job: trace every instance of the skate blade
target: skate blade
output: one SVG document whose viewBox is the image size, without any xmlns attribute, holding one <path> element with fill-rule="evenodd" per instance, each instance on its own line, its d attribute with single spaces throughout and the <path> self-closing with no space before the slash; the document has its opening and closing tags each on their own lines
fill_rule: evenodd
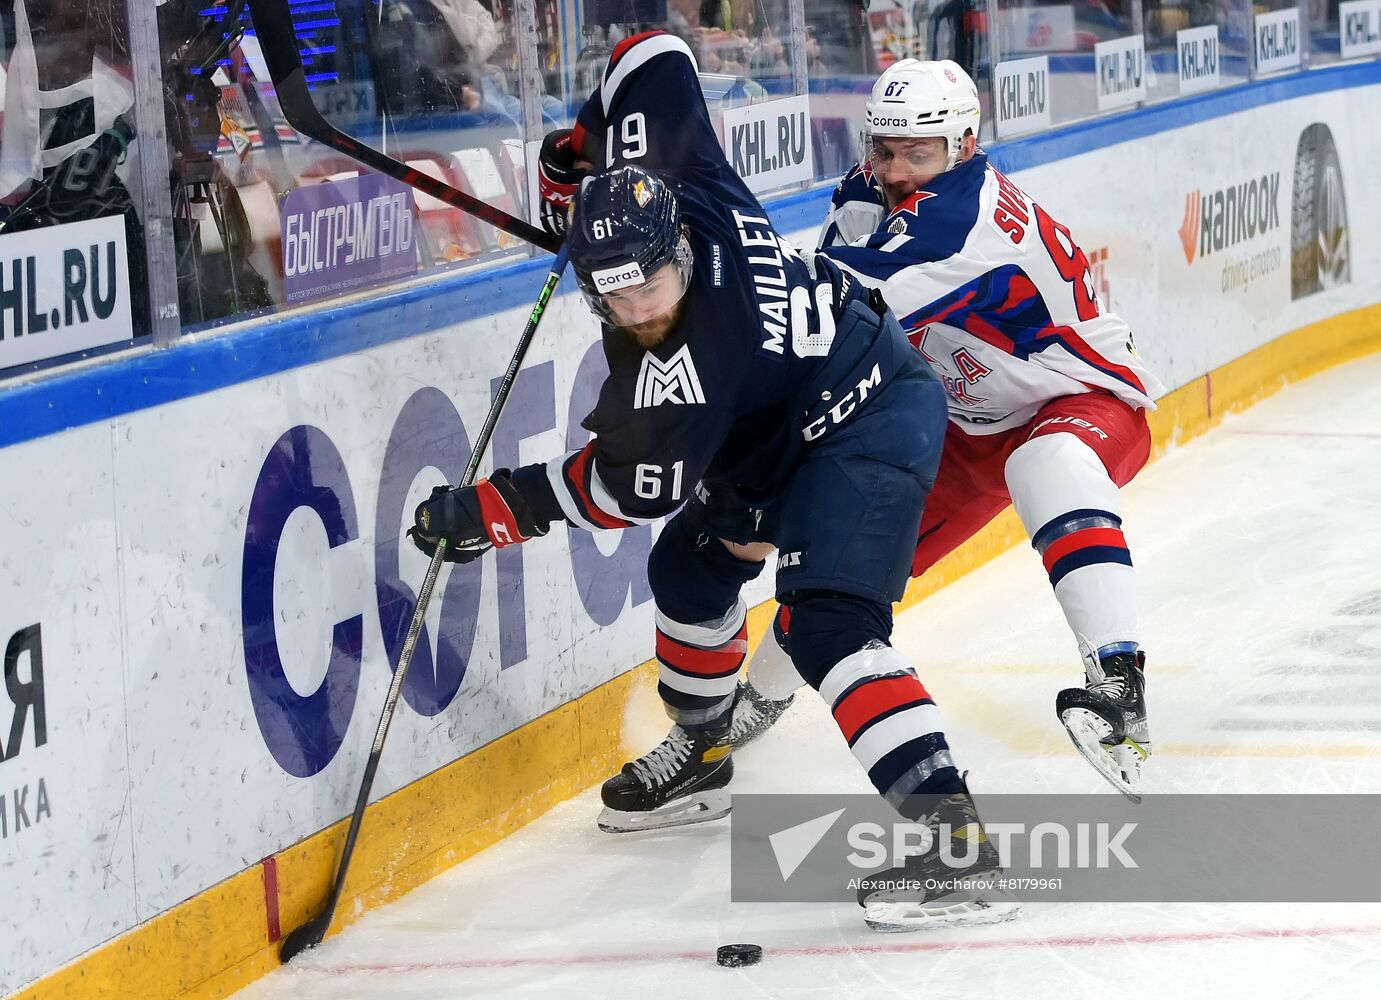
<svg viewBox="0 0 1381 1000">
<path fill-rule="evenodd" d="M 998 923 L 1013 919 L 1020 913 L 1020 902 L 1002 893 L 989 892 L 977 899 L 959 893 L 923 903 L 901 901 L 868 903 L 865 907 L 864 920 L 872 930 L 882 933 L 903 933 L 941 929 L 961 925 L 970 926 Z"/>
<path fill-rule="evenodd" d="M 597 822 L 600 830 L 609 833 L 627 833 L 687 826 L 721 819 L 729 814 L 731 807 L 730 794 L 727 789 L 715 789 L 709 791 L 696 793 L 674 801 L 654 810 L 637 812 L 616 810 L 604 806 Z"/>
<path fill-rule="evenodd" d="M 1091 766 L 1125 797 L 1138 804 L 1143 800 L 1140 794 L 1140 770 L 1142 762 L 1149 754 L 1149 745 L 1144 747 L 1128 739 L 1113 747 L 1100 741 L 1112 732 L 1111 726 L 1096 713 L 1084 708 L 1068 708 L 1061 716 L 1061 721 L 1075 747 Z"/>
</svg>

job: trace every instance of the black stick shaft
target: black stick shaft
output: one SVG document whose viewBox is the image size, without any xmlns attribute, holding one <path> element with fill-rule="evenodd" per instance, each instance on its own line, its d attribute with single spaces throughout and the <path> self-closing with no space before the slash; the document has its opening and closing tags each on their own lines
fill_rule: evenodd
<svg viewBox="0 0 1381 1000">
<path fill-rule="evenodd" d="M 285 937 L 280 950 L 280 960 L 286 963 L 301 951 L 319 944 L 329 928 L 342 895 L 348 870 L 365 813 L 384 744 L 423 623 L 425 613 L 444 559 L 446 541 L 442 539 L 431 559 L 379 720 L 354 808 L 337 874 L 324 911 Z M 461 485 L 472 484 L 528 349 L 568 261 L 568 250 L 562 245 L 544 284 L 475 442 Z"/>
<path fill-rule="evenodd" d="M 368 166 L 472 215 L 520 239 L 554 253 L 560 248 L 561 240 L 545 231 L 498 208 L 481 201 L 443 181 L 410 167 L 337 129 L 316 108 L 307 84 L 291 20 L 288 0 L 248 0 L 258 40 L 272 77 L 279 103 L 289 123 L 299 132 Z"/>
</svg>

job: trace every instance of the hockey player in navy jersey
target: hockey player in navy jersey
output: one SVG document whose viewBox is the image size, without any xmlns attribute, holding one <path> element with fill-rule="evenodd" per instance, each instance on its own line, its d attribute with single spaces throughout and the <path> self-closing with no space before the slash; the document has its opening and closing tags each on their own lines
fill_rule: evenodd
<svg viewBox="0 0 1381 1000">
<path fill-rule="evenodd" d="M 728 731 L 746 644 L 744 584 L 762 572 L 766 555 L 778 550 L 777 593 L 794 614 L 789 649 L 797 672 L 829 702 L 845 738 L 879 792 L 907 818 L 929 817 L 942 808 L 971 833 L 977 820 L 943 733 L 939 715 L 907 655 L 889 646 L 893 607 L 905 586 L 921 510 L 937 468 L 945 424 L 945 394 L 884 306 L 827 260 L 799 252 L 776 235 L 758 202 L 726 162 L 708 117 L 690 52 L 682 40 L 657 31 L 621 42 L 571 133 L 548 137 L 541 167 L 550 225 L 567 225 L 570 256 L 583 296 L 601 320 L 609 374 L 584 425 L 595 434 L 587 447 L 544 463 L 499 471 L 467 488 L 440 487 L 418 509 L 412 535 L 425 553 L 445 536 L 448 560 L 469 561 L 487 550 L 544 536 L 556 520 L 587 530 L 618 529 L 672 515 L 653 547 L 647 573 L 655 597 L 660 694 L 675 725 L 665 740 L 603 784 L 600 827 L 616 833 L 712 819 L 726 814 L 732 765 Z M 905 912 L 867 910 L 873 923 L 1008 917 L 1016 904 L 972 905 L 950 899 L 937 908 L 915 900 Z M 991 871 L 997 855 L 985 842 L 968 870 Z"/>
<path fill-rule="evenodd" d="M 919 575 L 1012 504 L 1039 554 L 1074 635 L 1086 674 L 1085 686 L 1059 692 L 1056 712 L 1078 749 L 1114 786 L 1135 798 L 1143 760 L 1151 753 L 1144 692 L 1144 663 L 1131 557 L 1122 529 L 1120 489 L 1143 467 L 1150 452 L 1145 414 L 1162 388 L 1134 350 L 1130 328 L 1099 301 L 1085 255 L 1064 226 L 993 166 L 976 144 L 980 111 L 976 88 L 957 63 L 908 60 L 897 63 L 878 79 L 866 108 L 865 158 L 838 184 L 820 243 L 845 271 L 881 293 L 948 391 L 950 420 L 937 484 L 927 500 L 912 571 Z M 777 715 L 796 681 L 768 643 L 749 671 L 757 706 L 739 709 Z M 776 625 L 789 630 L 789 608 Z"/>
</svg>

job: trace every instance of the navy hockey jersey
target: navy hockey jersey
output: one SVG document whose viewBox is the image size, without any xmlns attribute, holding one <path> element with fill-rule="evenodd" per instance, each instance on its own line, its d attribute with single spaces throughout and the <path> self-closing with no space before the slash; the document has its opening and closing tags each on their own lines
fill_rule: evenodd
<svg viewBox="0 0 1381 1000">
<path fill-rule="evenodd" d="M 1163 388 L 1135 351 L 1129 326 L 1099 301 L 1086 257 L 1065 227 L 979 153 L 938 177 L 886 214 L 881 191 L 867 163 L 856 165 L 837 186 L 819 242 L 829 256 L 865 284 L 879 289 L 948 391 L 951 422 L 969 434 L 989 434 L 1024 425 L 1050 399 L 1091 391 L 1108 392 L 1135 407 L 1151 409 Z"/>
<path fill-rule="evenodd" d="M 722 495 L 729 490 L 748 507 L 767 506 L 780 492 L 805 443 L 827 433 L 899 371 L 918 369 L 914 354 L 895 324 L 878 324 L 866 291 L 827 261 L 808 259 L 775 233 L 762 208 L 725 159 L 705 106 L 694 60 L 684 41 L 670 34 L 654 33 L 628 38 L 615 49 L 600 84 L 577 116 L 578 148 L 599 150 L 603 170 L 633 164 L 657 173 L 677 198 L 695 258 L 682 318 L 660 346 L 644 350 L 626 331 L 606 325 L 602 342 L 610 373 L 584 426 L 595 435 L 586 447 L 544 464 L 517 469 L 514 479 L 541 521 L 560 519 L 588 529 L 619 528 L 663 517 L 681 506 L 699 482 Z M 821 390 L 836 403 L 821 406 Z M 860 309 L 873 323 L 856 322 Z"/>
</svg>

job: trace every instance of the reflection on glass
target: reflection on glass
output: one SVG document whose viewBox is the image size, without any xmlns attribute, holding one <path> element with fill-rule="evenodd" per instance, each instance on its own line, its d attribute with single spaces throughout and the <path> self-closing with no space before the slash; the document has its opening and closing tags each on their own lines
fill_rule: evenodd
<svg viewBox="0 0 1381 1000">
<path fill-rule="evenodd" d="M 0 0 L 0 379 L 122 347 L 150 332 L 143 213 L 137 174 L 140 125 L 135 114 L 128 32 L 123 0 L 54 3 L 49 0 Z"/>
<path fill-rule="evenodd" d="M 717 128 L 725 112 L 807 91 L 811 112 L 806 134 L 816 180 L 834 180 L 856 160 L 865 99 L 878 73 L 903 58 L 954 59 L 974 77 L 983 106 L 984 143 L 1037 130 L 1063 122 L 1226 87 L 1257 76 L 1376 53 L 1347 42 L 1348 16 L 1372 4 L 1346 0 L 864 0 L 534 0 L 536 39 L 530 95 L 522 93 L 515 0 L 289 0 L 288 23 L 265 27 L 295 36 L 315 103 L 335 126 L 514 215 L 528 216 L 525 142 L 571 122 L 620 40 L 659 27 L 688 40 Z M 142 127 L 135 107 L 128 10 L 157 26 L 170 173 L 171 249 L 183 329 L 198 329 L 302 303 L 333 301 L 418 274 L 488 264 L 526 251 L 516 241 L 440 201 L 385 183 L 350 159 L 303 140 L 281 115 L 245 0 L 0 0 L 0 252 L 0 285 L 0 379 L 126 345 L 149 333 L 146 208 L 139 174 Z M 1261 25 L 1297 11 L 1296 61 L 1277 59 L 1286 28 L 1263 47 Z M 363 253 L 377 264 L 337 274 L 334 260 Z M 792 59 L 793 4 L 803 46 Z"/>
<path fill-rule="evenodd" d="M 525 215 L 524 133 L 512 0 L 291 0 L 288 24 L 255 26 L 243 0 L 211 7 L 198 0 L 170 0 L 158 13 L 169 99 L 168 111 L 180 302 L 185 330 L 272 309 L 361 291 L 359 258 L 408 256 L 407 275 L 520 253 L 518 241 L 436 199 L 380 180 L 352 159 L 304 140 L 286 123 L 258 45 L 257 30 L 293 32 L 315 105 L 333 125 L 417 169 L 515 215 Z M 546 128 L 563 118 L 560 98 L 542 93 L 537 102 Z M 307 199 L 293 194 L 316 185 L 332 185 L 329 195 Z M 399 277 L 397 265 L 375 267 L 379 282 Z"/>
<path fill-rule="evenodd" d="M 1029 130 L 1029 125 L 1041 126 L 1087 117 L 1104 110 L 1127 106 L 1123 98 L 1130 87 L 1138 93 L 1157 72 L 1126 50 L 1137 47 L 1129 39 L 1141 33 L 1133 18 L 1131 0 L 1097 0 L 1081 2 L 1048 2 L 1041 0 L 997 0 L 999 63 L 1014 63 L 1020 60 L 1039 60 L 1025 65 L 1046 74 L 1042 77 L 1022 77 L 1016 84 L 1006 81 L 1007 99 L 1003 99 L 1003 74 L 999 72 L 999 135 Z M 1030 113 L 1030 109 L 1044 101 L 1044 113 L 1040 117 Z M 1110 67 L 1118 67 L 1121 75 L 1110 81 Z M 1033 96 L 1032 85 L 1044 88 Z M 1013 93 L 1019 94 L 1020 100 L 1010 98 Z"/>
<path fill-rule="evenodd" d="M 569 15 L 567 22 L 579 28 L 560 50 L 542 60 L 550 67 L 548 88 L 566 95 L 565 110 L 568 124 L 581 104 L 599 83 L 604 69 L 618 42 L 643 31 L 665 30 L 685 40 L 696 58 L 706 99 L 715 120 L 724 110 L 792 94 L 789 8 L 783 0 L 584 0 L 560 0 Z"/>
<path fill-rule="evenodd" d="M 1164 100 L 1201 92 L 1245 81 L 1249 72 L 1251 36 L 1247 3 L 1221 0 L 1143 0 L 1145 42 L 1151 71 L 1148 75 L 1148 100 Z"/>
</svg>

